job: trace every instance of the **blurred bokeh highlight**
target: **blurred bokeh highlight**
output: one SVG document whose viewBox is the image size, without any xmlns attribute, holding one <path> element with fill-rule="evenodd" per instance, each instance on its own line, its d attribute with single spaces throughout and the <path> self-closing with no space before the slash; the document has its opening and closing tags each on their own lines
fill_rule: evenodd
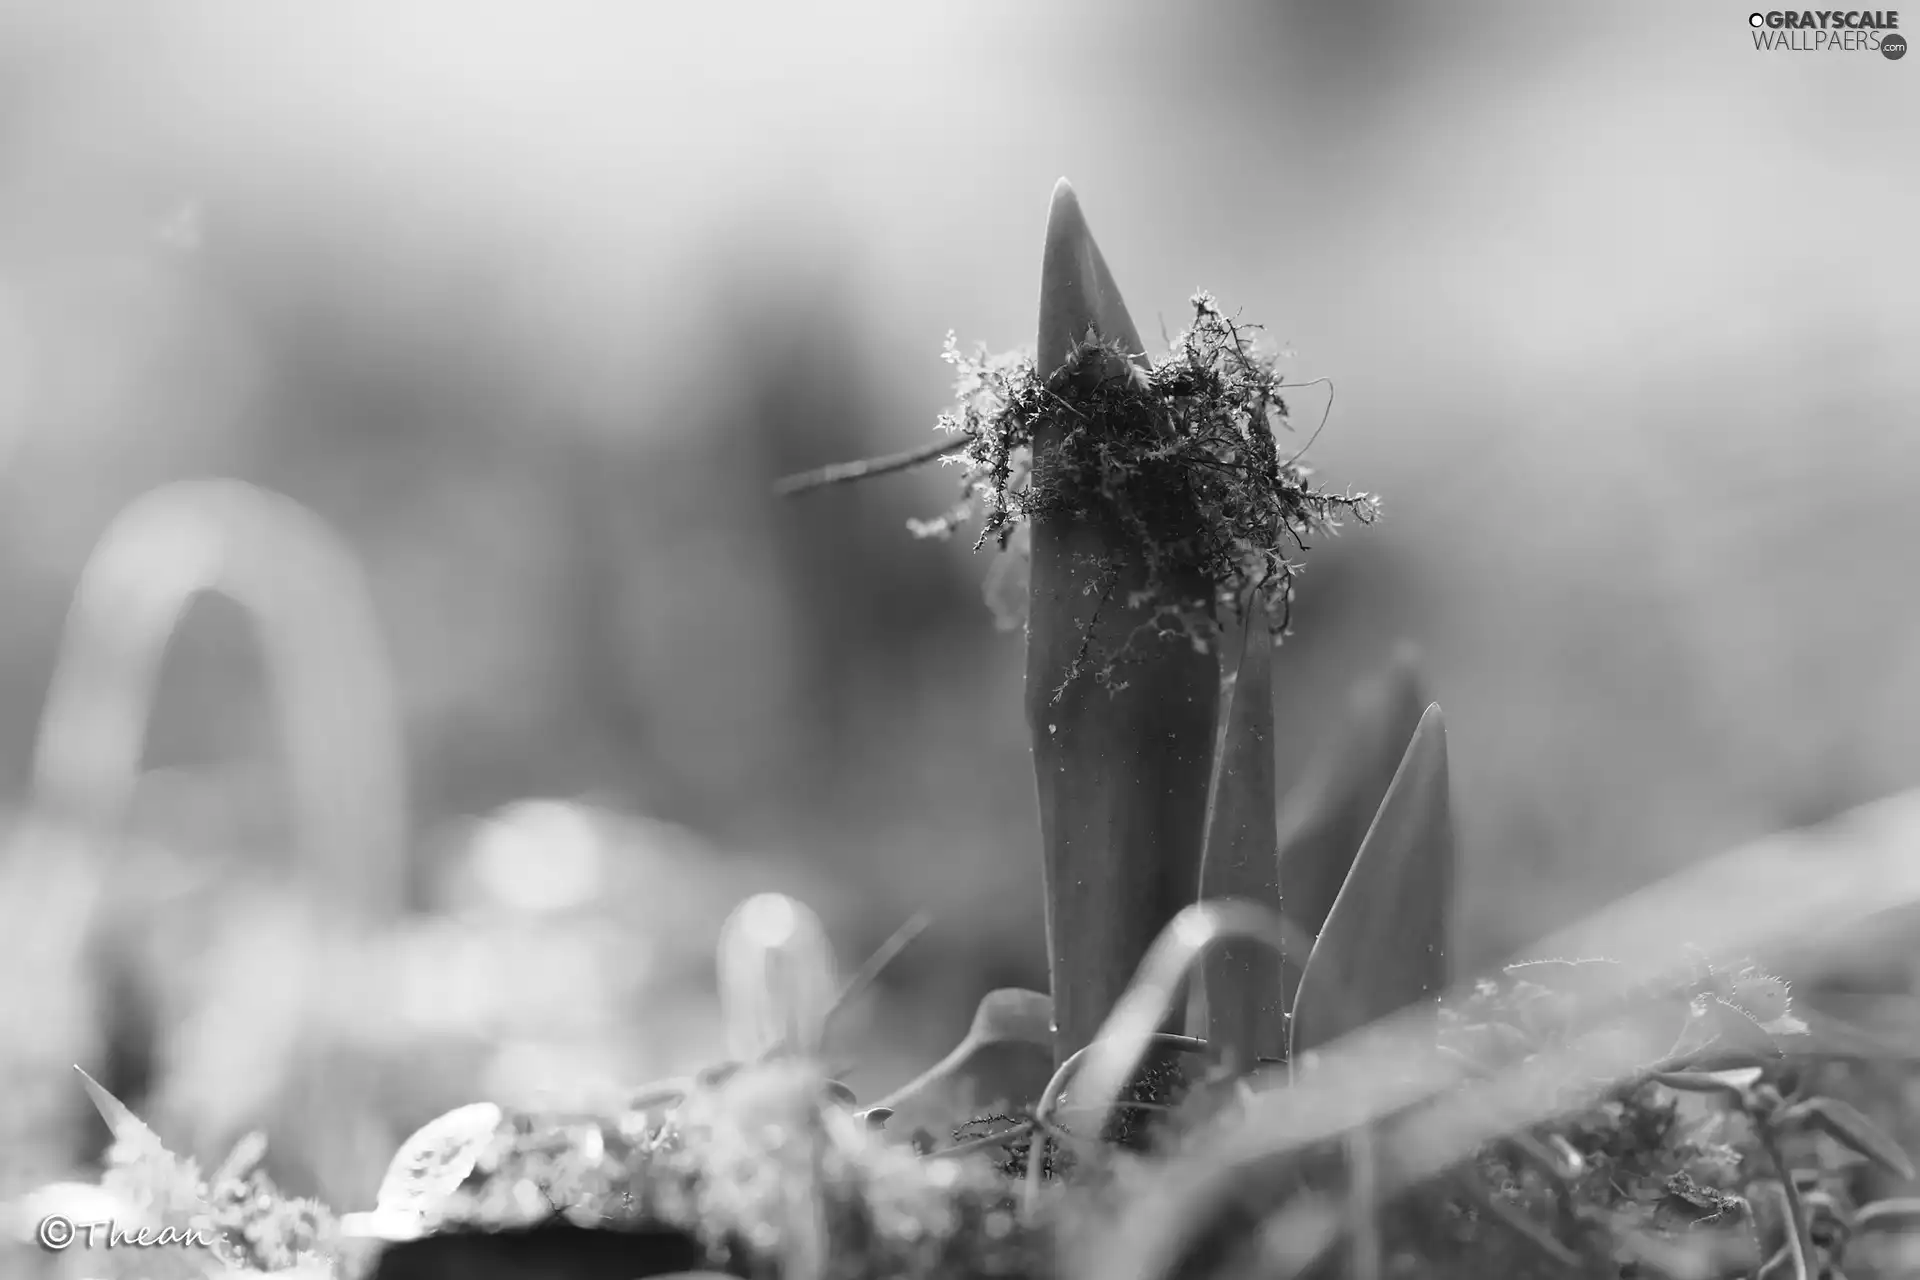
<svg viewBox="0 0 1920 1280">
<path fill-rule="evenodd" d="M 1920 226 L 1913 62 L 1753 50 L 1743 9 L 1310 1 L 1287 5 L 0 4 L 0 1192 L 62 1174 L 87 1156 L 88 1112 L 70 1071 L 115 1063 L 156 1128 L 180 1148 L 213 1158 L 242 1131 L 265 1127 L 281 1174 L 349 1209 L 371 1196 L 394 1140 L 439 1110 L 480 1096 L 586 1102 L 621 1084 L 686 1071 L 723 1055 L 712 948 L 728 912 L 774 888 L 820 912 L 848 971 L 919 907 L 936 919 L 849 1023 L 842 1054 L 861 1097 L 877 1097 L 942 1055 L 988 988 L 1045 983 L 1037 840 L 1016 637 L 996 632 L 966 545 L 915 542 L 907 519 L 939 511 L 953 474 L 930 471 L 783 501 L 769 495 L 778 475 L 923 442 L 950 389 L 945 334 L 998 347 L 1031 342 L 1041 220 L 1053 180 L 1071 175 L 1142 328 L 1177 327 L 1196 287 L 1267 326 L 1300 380 L 1330 379 L 1337 397 L 1310 456 L 1324 479 L 1384 494 L 1386 520 L 1315 549 L 1277 662 L 1283 778 L 1299 771 L 1353 684 L 1412 639 L 1446 708 L 1461 829 L 1463 965 L 1491 961 L 1604 901 L 1732 842 L 1920 782 L 1920 290 L 1902 228 Z M 1326 389 L 1300 393 L 1302 436 L 1321 420 Z"/>
</svg>

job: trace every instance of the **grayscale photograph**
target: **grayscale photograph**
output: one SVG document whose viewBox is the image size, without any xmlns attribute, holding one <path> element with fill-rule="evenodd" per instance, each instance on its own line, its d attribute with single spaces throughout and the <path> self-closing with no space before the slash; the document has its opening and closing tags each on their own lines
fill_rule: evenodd
<svg viewBox="0 0 1920 1280">
<path fill-rule="evenodd" d="M 1920 173 L 1920 10 L 1759 11 L 1717 0 L 1558 5 L 1502 0 L 733 0 L 0 0 L 0 1280 L 1914 1280 L 1920 1273 Z"/>
</svg>

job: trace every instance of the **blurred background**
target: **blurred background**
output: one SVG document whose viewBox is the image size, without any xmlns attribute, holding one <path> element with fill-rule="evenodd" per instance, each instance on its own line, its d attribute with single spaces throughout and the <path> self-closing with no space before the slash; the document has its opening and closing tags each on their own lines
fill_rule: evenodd
<svg viewBox="0 0 1920 1280">
<path fill-rule="evenodd" d="M 1143 331 L 1178 328 L 1195 287 L 1267 326 L 1297 379 L 1331 378 L 1338 398 L 1310 457 L 1325 481 L 1382 492 L 1386 521 L 1315 548 L 1278 674 L 1284 776 L 1320 745 L 1312 732 L 1403 637 L 1420 644 L 1448 720 L 1463 845 L 1462 964 L 1481 964 L 1696 856 L 1920 782 L 1920 599 L 1913 590 L 1920 294 L 1904 227 L 1920 226 L 1920 64 L 1867 54 L 1757 53 L 1734 5 L 1423 5 L 1409 2 L 696 5 L 178 2 L 166 5 L 0 4 L 0 797 L 8 806 L 0 911 L 4 1190 L 71 1170 L 104 1142 L 68 1067 L 86 1063 L 179 1146 L 210 1160 L 246 1128 L 267 1127 L 285 1181 L 362 1208 L 401 1133 L 470 1098 L 577 1098 L 718 1058 L 711 943 L 735 900 L 780 887 L 817 908 L 850 967 L 921 906 L 936 914 L 849 1031 L 849 1085 L 874 1098 L 952 1046 L 985 989 L 1046 982 L 1035 813 L 1020 707 L 1021 651 L 980 599 L 987 558 L 905 533 L 951 500 L 952 472 L 903 476 L 780 502 L 768 490 L 781 473 L 923 443 L 951 391 L 943 335 L 1003 348 L 1032 342 L 1041 227 L 1053 180 L 1070 175 Z M 1304 433 L 1326 408 L 1318 387 L 1294 403 Z"/>
</svg>

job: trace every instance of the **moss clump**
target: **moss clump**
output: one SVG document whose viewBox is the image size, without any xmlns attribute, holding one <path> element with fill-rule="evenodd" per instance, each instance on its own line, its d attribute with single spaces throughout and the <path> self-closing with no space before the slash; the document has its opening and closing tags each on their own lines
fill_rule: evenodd
<svg viewBox="0 0 1920 1280">
<path fill-rule="evenodd" d="M 1237 323 L 1204 291 L 1192 297 L 1193 319 L 1151 367 L 1115 344 L 1091 342 L 1079 347 L 1060 370 L 1043 378 L 1025 353 L 967 355 L 950 336 L 944 357 L 958 369 L 957 408 L 940 416 L 939 429 L 965 438 L 948 457 L 965 467 L 961 502 L 940 517 L 911 524 L 917 536 L 944 537 L 975 517 L 982 523 L 975 548 L 991 543 L 1018 555 L 1020 526 L 1038 515 L 1100 521 L 1122 532 L 1145 559 L 1146 585 L 1127 604 L 1154 606 L 1157 615 L 1184 627 L 1203 645 L 1211 642 L 1221 616 L 1254 607 L 1264 610 L 1276 632 L 1286 630 L 1301 556 L 1314 535 L 1335 530 L 1347 518 L 1370 524 L 1380 507 L 1373 494 L 1331 491 L 1315 486 L 1298 450 L 1282 452 L 1279 433 L 1291 430 L 1276 355 L 1259 347 L 1257 327 Z M 1058 439 L 1040 482 L 1032 462 L 1035 438 Z M 1184 583 L 1206 583 L 1212 594 L 1197 599 Z"/>
</svg>

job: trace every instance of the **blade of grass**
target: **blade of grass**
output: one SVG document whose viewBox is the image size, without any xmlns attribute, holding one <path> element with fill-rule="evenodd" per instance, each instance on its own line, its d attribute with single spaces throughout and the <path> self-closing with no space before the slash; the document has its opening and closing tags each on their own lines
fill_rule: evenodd
<svg viewBox="0 0 1920 1280">
<path fill-rule="evenodd" d="M 1278 952 L 1286 941 L 1290 927 L 1278 913 L 1242 901 L 1196 903 L 1182 910 L 1154 942 L 1135 979 L 1087 1049 L 1086 1061 L 1069 1085 L 1074 1105 L 1110 1109 L 1121 1097 L 1170 1012 L 1176 1008 L 1182 986 L 1213 949 L 1227 940 L 1243 940 Z"/>
<path fill-rule="evenodd" d="M 1033 749 L 1041 828 L 1057 1064 L 1092 1040 L 1162 928 L 1197 895 L 1218 705 L 1217 656 L 1196 651 L 1187 636 L 1161 634 L 1151 602 L 1134 598 L 1148 585 L 1144 557 L 1132 534 L 1111 519 L 1040 513 L 1032 521 L 1025 702 Z M 1139 352 L 1143 344 L 1070 186 L 1063 180 L 1052 194 L 1041 275 L 1037 364 L 1047 375 L 1059 370 L 1090 335 Z M 1051 426 L 1034 439 L 1034 485 L 1054 481 L 1060 430 Z M 1082 672 L 1089 653 L 1129 656 L 1120 680 L 1108 685 Z"/>
<path fill-rule="evenodd" d="M 1455 855 L 1444 722 L 1438 704 L 1427 708 L 1309 957 L 1293 1011 L 1291 1047 L 1296 1064 L 1300 1055 L 1413 1004 L 1434 1001 L 1446 986 L 1449 914 L 1452 906 Z"/>
<path fill-rule="evenodd" d="M 1297 1065 L 1300 1054 L 1417 1003 L 1435 1001 L 1447 985 L 1447 929 L 1452 896 L 1455 857 L 1444 724 L 1437 704 L 1424 713 L 1310 954 L 1292 1012 L 1290 1056 Z M 1378 1217 L 1381 1203 L 1377 1126 L 1361 1122 L 1345 1137 L 1349 1176 L 1349 1272 L 1359 1280 L 1377 1280 L 1381 1270 Z"/>
<path fill-rule="evenodd" d="M 1419 674 L 1417 652 L 1408 644 L 1398 646 L 1388 669 L 1356 689 L 1349 699 L 1348 734 L 1334 742 L 1333 750 L 1316 761 L 1307 777 L 1286 798 L 1279 822 L 1278 861 L 1284 913 L 1309 942 L 1320 933 L 1404 755 L 1427 703 Z M 1283 1007 L 1291 1011 L 1307 956 L 1289 953 L 1282 962 Z"/>
<path fill-rule="evenodd" d="M 930 912 L 922 910 L 916 912 L 893 933 L 842 986 L 826 1016 L 824 1036 L 830 1038 L 846 1011 L 864 996 L 890 964 L 930 926 L 933 918 Z"/>
</svg>

